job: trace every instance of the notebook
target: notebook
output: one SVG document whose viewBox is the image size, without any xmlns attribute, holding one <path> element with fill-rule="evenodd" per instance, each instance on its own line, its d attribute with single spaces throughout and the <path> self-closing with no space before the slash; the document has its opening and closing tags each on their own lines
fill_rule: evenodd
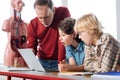
<svg viewBox="0 0 120 80">
<path fill-rule="evenodd" d="M 120 76 L 120 72 L 104 72 L 102 73 L 97 73 L 93 75 L 100 76 Z"/>
<path fill-rule="evenodd" d="M 97 73 L 92 76 L 93 80 L 120 80 L 120 72 L 105 72 L 101 73 Z"/>
</svg>

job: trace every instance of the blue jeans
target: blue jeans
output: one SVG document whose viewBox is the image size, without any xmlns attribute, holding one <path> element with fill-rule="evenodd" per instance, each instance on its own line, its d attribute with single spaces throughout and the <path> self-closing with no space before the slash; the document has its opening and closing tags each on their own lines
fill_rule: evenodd
<svg viewBox="0 0 120 80">
<path fill-rule="evenodd" d="M 39 62 L 41 63 L 45 70 L 52 70 L 50 69 L 57 71 L 58 71 L 58 61 L 56 60 L 47 60 L 38 58 Z"/>
</svg>

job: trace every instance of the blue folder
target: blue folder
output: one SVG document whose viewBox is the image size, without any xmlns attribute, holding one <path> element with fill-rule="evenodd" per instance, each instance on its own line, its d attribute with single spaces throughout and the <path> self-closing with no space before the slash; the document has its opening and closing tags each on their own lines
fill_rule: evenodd
<svg viewBox="0 0 120 80">
<path fill-rule="evenodd" d="M 97 73 L 94 75 L 105 75 L 116 76 L 120 76 L 120 72 L 104 72 L 102 73 Z"/>
<path fill-rule="evenodd" d="M 102 73 L 96 73 L 92 76 L 92 80 L 120 80 L 120 72 L 106 72 Z"/>
</svg>

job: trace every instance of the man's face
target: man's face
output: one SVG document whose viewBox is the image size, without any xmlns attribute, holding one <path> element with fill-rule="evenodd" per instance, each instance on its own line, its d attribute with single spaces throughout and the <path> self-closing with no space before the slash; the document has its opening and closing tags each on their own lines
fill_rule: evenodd
<svg viewBox="0 0 120 80">
<path fill-rule="evenodd" d="M 47 6 L 46 5 L 42 6 L 36 5 L 35 8 L 36 13 L 39 20 L 45 27 L 47 27 L 52 23 L 54 16 L 54 10 L 51 9 Z"/>
<path fill-rule="evenodd" d="M 93 44 L 94 39 L 94 35 L 89 33 L 90 32 L 85 31 L 81 31 L 80 33 L 79 31 L 79 37 L 86 45 L 90 45 Z"/>
</svg>

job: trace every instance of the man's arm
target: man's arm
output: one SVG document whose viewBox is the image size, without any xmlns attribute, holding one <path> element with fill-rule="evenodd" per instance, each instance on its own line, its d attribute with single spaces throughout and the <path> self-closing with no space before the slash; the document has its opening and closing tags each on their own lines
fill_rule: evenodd
<svg viewBox="0 0 120 80">
<path fill-rule="evenodd" d="M 36 30 L 34 26 L 36 25 L 32 20 L 28 26 L 27 40 L 27 47 L 30 48 L 34 49 L 36 55 L 37 51 L 37 47 L 38 43 L 37 44 L 36 32 L 35 34 Z"/>
</svg>

